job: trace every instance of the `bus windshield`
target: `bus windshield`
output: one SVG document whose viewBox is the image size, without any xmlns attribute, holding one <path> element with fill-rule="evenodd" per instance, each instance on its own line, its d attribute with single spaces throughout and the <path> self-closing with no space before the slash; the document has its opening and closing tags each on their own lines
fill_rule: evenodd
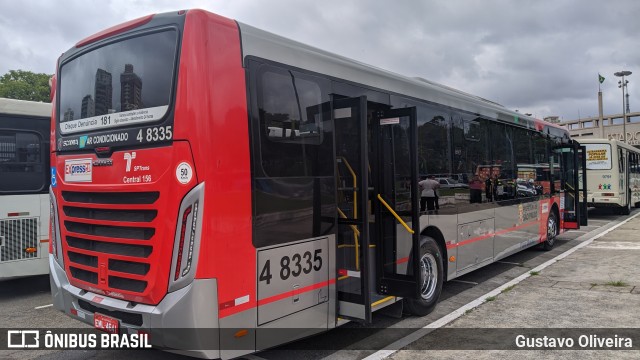
<svg viewBox="0 0 640 360">
<path fill-rule="evenodd" d="M 611 144 L 584 144 L 586 152 L 586 168 L 589 170 L 609 170 L 612 168 L 611 155 Z"/>
<path fill-rule="evenodd" d="M 60 124 L 60 132 L 64 135 L 101 130 L 115 127 L 159 121 L 166 113 L 170 102 L 174 75 L 177 46 L 177 32 L 171 29 L 130 38 L 103 46 L 74 58 L 61 66 L 58 117 Z"/>
</svg>

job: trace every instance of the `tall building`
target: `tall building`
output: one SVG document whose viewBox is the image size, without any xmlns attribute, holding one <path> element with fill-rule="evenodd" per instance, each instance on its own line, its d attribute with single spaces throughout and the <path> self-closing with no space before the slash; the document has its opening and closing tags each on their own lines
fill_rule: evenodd
<svg viewBox="0 0 640 360">
<path fill-rule="evenodd" d="M 125 64 L 125 71 L 120 75 L 121 93 L 121 111 L 124 111 L 142 108 L 144 107 L 142 101 L 142 81 L 140 77 L 133 72 L 133 64 Z"/>
<path fill-rule="evenodd" d="M 624 132 L 626 129 L 626 140 L 628 144 L 640 147 L 640 112 L 626 113 L 626 124 L 623 123 L 623 114 L 604 115 L 601 123 L 598 117 L 592 117 L 575 120 L 566 121 L 559 124 L 569 130 L 571 137 L 579 141 L 582 138 L 597 138 L 614 139 L 622 141 L 624 138 Z"/>
<path fill-rule="evenodd" d="M 68 108 L 65 112 L 63 117 L 63 121 L 69 121 L 74 119 L 74 111 L 70 108 Z"/>
<path fill-rule="evenodd" d="M 84 118 L 91 117 L 95 115 L 95 103 L 91 95 L 87 95 L 83 97 L 81 105 L 81 118 Z"/>
<path fill-rule="evenodd" d="M 109 113 L 109 110 L 113 108 L 112 103 L 112 94 L 113 90 L 112 85 L 112 77 L 111 73 L 99 68 L 96 73 L 95 86 L 95 115 L 103 115 Z"/>
</svg>

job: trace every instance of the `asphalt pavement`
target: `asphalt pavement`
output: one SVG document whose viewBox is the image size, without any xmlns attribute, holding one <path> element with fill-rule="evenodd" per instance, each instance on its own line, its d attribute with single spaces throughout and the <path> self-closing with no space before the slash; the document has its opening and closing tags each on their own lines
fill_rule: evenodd
<svg viewBox="0 0 640 360">
<path fill-rule="evenodd" d="M 396 352 L 392 349 L 381 355 L 397 360 L 421 358 L 450 359 L 466 358 L 481 359 L 491 359 L 522 358 L 526 359 L 553 358 L 578 359 L 640 359 L 640 213 L 636 212 L 625 222 L 621 222 L 603 231 L 586 234 L 576 239 L 580 244 L 574 248 L 564 257 L 552 260 L 542 269 L 532 269 L 526 278 L 516 284 L 505 287 L 496 295 L 487 297 L 477 306 L 465 310 L 463 315 Z"/>
<path fill-rule="evenodd" d="M 624 327 L 640 330 L 640 268 L 637 264 L 640 253 L 640 210 L 635 210 L 630 217 L 599 211 L 589 211 L 589 226 L 560 235 L 553 250 L 546 252 L 535 249 L 526 250 L 445 284 L 438 308 L 428 316 L 420 317 L 381 312 L 374 313 L 373 325 L 351 323 L 320 335 L 246 357 L 253 360 L 268 359 L 371 359 L 442 358 L 446 359 L 469 358 L 530 358 L 549 357 L 572 358 L 640 358 L 638 350 L 514 350 L 514 337 L 521 333 L 530 336 L 556 335 L 575 338 L 596 328 L 606 329 L 596 335 L 614 337 L 614 331 L 606 330 Z M 0 328 L 70 328 L 85 326 L 50 307 L 51 301 L 47 277 L 34 277 L 0 283 Z M 189 359 L 157 350 L 143 351 L 112 350 L 108 351 L 62 350 L 41 351 L 16 350 L 0 352 L 0 358 L 27 359 Z M 570 328 L 579 329 L 568 333 L 562 331 Z M 638 349 L 640 339 L 632 345 Z"/>
</svg>

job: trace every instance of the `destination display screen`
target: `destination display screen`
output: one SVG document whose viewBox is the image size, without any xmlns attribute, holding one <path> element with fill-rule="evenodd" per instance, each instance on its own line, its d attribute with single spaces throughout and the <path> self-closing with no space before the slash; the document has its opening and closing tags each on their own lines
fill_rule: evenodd
<svg viewBox="0 0 640 360">
<path fill-rule="evenodd" d="M 611 145 L 607 144 L 584 144 L 586 152 L 586 168 L 589 170 L 609 170 L 612 168 L 611 159 Z"/>
</svg>

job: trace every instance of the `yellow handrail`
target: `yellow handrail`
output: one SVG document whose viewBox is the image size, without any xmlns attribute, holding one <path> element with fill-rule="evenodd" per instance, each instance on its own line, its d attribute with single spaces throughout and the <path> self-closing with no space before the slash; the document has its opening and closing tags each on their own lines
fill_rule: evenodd
<svg viewBox="0 0 640 360">
<path fill-rule="evenodd" d="M 356 226 L 354 225 L 349 225 L 355 233 L 356 233 L 359 237 L 360 233 Z M 347 217 L 341 209 L 337 208 L 339 214 L 343 219 L 347 219 Z"/>
<path fill-rule="evenodd" d="M 353 185 L 353 213 L 354 219 L 358 219 L 357 206 L 357 193 L 356 189 L 357 185 L 357 176 L 354 171 L 345 157 L 340 156 L 336 158 L 341 159 L 351 174 L 352 175 Z"/>
<path fill-rule="evenodd" d="M 380 201 L 389 211 L 403 226 L 410 234 L 414 234 L 414 231 L 410 228 L 408 226 L 399 216 L 384 200 L 381 196 L 382 195 L 378 194 L 377 197 Z"/>
<path fill-rule="evenodd" d="M 353 231 L 354 233 L 355 254 L 355 260 L 356 270 L 360 271 L 359 266 L 359 258 L 358 254 L 359 248 L 359 237 L 360 233 L 358 229 L 355 225 L 349 225 Z M 340 208 L 337 208 L 338 212 L 341 217 L 346 219 L 347 217 L 344 213 Z"/>
</svg>

